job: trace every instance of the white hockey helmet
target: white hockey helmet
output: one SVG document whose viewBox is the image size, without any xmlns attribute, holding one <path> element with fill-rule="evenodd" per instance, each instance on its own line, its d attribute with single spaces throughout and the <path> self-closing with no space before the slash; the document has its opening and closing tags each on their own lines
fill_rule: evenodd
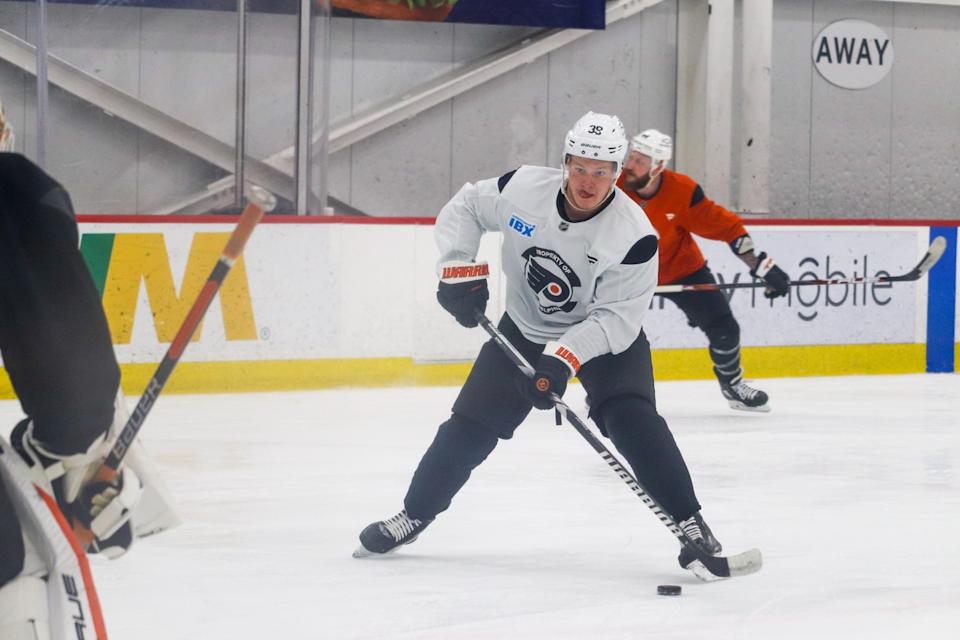
<svg viewBox="0 0 960 640">
<path fill-rule="evenodd" d="M 614 162 L 616 166 L 614 174 L 618 177 L 622 169 L 627 150 L 627 140 L 623 124 L 617 116 L 597 113 L 590 111 L 580 118 L 567 133 L 565 139 L 563 160 L 565 167 L 567 155 Z"/>
<path fill-rule="evenodd" d="M 0 152 L 9 152 L 14 150 L 14 134 L 12 129 L 6 119 L 2 103 L 0 100 Z"/>
<path fill-rule="evenodd" d="M 647 129 L 633 137 L 630 142 L 630 150 L 638 152 L 651 158 L 653 166 L 661 163 L 665 166 L 669 163 L 672 157 L 672 151 L 673 147 L 671 137 L 655 129 Z"/>
</svg>

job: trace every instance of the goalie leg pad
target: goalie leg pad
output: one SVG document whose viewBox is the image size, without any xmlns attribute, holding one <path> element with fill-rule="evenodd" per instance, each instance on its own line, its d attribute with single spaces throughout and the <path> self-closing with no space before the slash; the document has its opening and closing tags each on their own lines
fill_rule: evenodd
<svg viewBox="0 0 960 640">
<path fill-rule="evenodd" d="M 22 533 L 19 522 L 14 513 L 14 508 L 3 481 L 0 478 L 0 587 L 8 583 L 21 573 L 23 569 L 25 552 Z"/>
<path fill-rule="evenodd" d="M 4 640 L 52 640 L 48 623 L 47 584 L 45 580 L 34 576 L 20 576 L 0 589 L 0 637 Z"/>
<path fill-rule="evenodd" d="M 34 475 L 15 451 L 0 438 L 0 478 L 4 483 L 26 538 L 39 557 L 46 572 L 46 588 L 49 617 L 49 636 L 51 640 L 62 640 L 79 638 L 106 640 L 106 632 L 92 576 L 86 556 L 54 498 L 33 482 Z"/>
</svg>

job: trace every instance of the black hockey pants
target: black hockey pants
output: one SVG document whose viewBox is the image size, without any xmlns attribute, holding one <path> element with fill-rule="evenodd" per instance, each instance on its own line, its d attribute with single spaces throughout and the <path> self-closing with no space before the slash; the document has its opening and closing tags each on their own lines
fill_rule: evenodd
<svg viewBox="0 0 960 640">
<path fill-rule="evenodd" d="M 742 370 L 740 364 L 740 327 L 733 315 L 728 301 L 727 294 L 722 291 L 698 291 L 668 294 L 661 294 L 679 307 L 687 317 L 690 326 L 701 329 L 707 336 L 709 343 L 709 353 L 714 365 L 715 376 L 723 383 L 734 384 L 742 378 Z M 705 266 L 692 274 L 669 284 L 702 284 L 717 283 L 709 267 Z"/>
<path fill-rule="evenodd" d="M 666 423 L 656 412 L 649 344 L 642 332 L 633 345 L 620 355 L 607 354 L 590 360 L 581 368 L 579 377 L 591 398 L 591 415 L 629 464 L 640 481 L 671 515 L 684 520 L 700 508 L 683 458 Z M 484 344 L 471 372 L 454 405 L 452 417 L 443 423 L 415 472 L 404 501 L 409 517 L 429 520 L 448 508 L 454 496 L 467 481 L 471 473 L 495 448 L 499 439 L 509 439 L 532 408 L 519 387 L 522 373 L 491 340 Z M 544 347 L 526 340 L 506 314 L 498 325 L 502 333 L 531 361 L 535 362 Z"/>
</svg>

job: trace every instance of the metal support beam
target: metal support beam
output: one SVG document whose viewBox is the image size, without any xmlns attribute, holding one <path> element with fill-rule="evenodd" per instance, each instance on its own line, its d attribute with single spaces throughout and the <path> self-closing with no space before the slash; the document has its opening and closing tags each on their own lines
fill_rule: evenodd
<svg viewBox="0 0 960 640">
<path fill-rule="evenodd" d="M 239 211 L 244 207 L 245 170 L 245 135 L 246 113 L 246 61 L 248 28 L 247 9 L 247 0 L 237 0 L 237 52 L 235 134 L 235 165 L 234 174 L 236 183 L 240 185 L 240 189 L 234 189 L 234 207 Z"/>
<path fill-rule="evenodd" d="M 38 44 L 35 52 L 36 72 L 37 107 L 36 128 L 36 139 L 37 143 L 36 156 L 37 165 L 43 169 L 47 168 L 46 160 L 47 140 L 49 121 L 48 70 L 47 66 L 48 24 L 48 10 L 46 0 L 38 0 L 36 18 L 36 40 Z"/>
<path fill-rule="evenodd" d="M 708 21 L 706 83 L 705 166 L 703 177 L 704 187 L 714 200 L 731 205 L 731 173 L 733 59 L 734 37 L 734 0 L 710 0 L 710 9 Z"/>
<path fill-rule="evenodd" d="M 742 27 L 742 39 L 741 136 L 738 142 L 740 151 L 739 194 L 737 207 L 740 211 L 765 213 L 769 211 L 769 174 L 771 123 L 773 0 L 751 0 L 743 3 Z"/>
<path fill-rule="evenodd" d="M 705 130 L 706 120 L 704 95 L 706 82 L 707 41 L 709 8 L 707 0 L 679 0 L 677 27 L 677 102 L 675 153 L 674 166 L 678 171 L 702 178 L 705 171 Z"/>
<path fill-rule="evenodd" d="M 295 150 L 295 208 L 297 215 L 307 215 L 311 207 L 310 199 L 311 165 L 311 131 L 313 119 L 312 90 L 313 85 L 311 69 L 313 54 L 313 37 L 312 0 L 300 0 L 298 14 L 298 68 Z"/>
</svg>

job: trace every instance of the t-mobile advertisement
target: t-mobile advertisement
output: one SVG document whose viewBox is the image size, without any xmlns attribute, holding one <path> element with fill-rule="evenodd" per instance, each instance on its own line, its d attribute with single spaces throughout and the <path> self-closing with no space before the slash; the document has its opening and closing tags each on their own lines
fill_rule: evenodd
<svg viewBox="0 0 960 640">
<path fill-rule="evenodd" d="M 925 280 L 920 282 L 813 285 L 791 287 L 787 296 L 771 300 L 764 297 L 764 288 L 729 289 L 724 291 L 734 315 L 741 327 L 742 344 L 752 346 L 834 344 L 907 343 L 922 341 L 926 307 L 917 303 Z M 869 279 L 905 273 L 914 267 L 926 249 L 927 231 L 912 228 L 752 227 L 751 234 L 759 251 L 767 252 L 792 280 Z M 706 340 L 702 332 L 689 326 L 685 315 L 669 300 L 657 295 L 645 326 L 655 348 L 679 348 L 706 345 Z M 725 243 L 698 239 L 699 244 L 718 283 L 748 283 L 753 281 L 746 266 Z"/>
<path fill-rule="evenodd" d="M 272 224 L 268 218 L 257 229 L 240 261 L 234 266 L 184 357 L 184 361 L 277 360 L 410 357 L 421 363 L 472 359 L 487 336 L 480 330 L 464 330 L 436 303 L 436 250 L 432 225 L 378 224 Z M 221 251 L 232 225 L 221 223 L 160 224 L 146 220 L 142 223 L 81 223 L 81 250 L 101 298 L 120 362 L 157 362 L 166 350 Z M 746 346 L 774 346 L 924 342 L 926 327 L 926 277 L 918 282 L 847 284 L 793 287 L 788 296 L 768 301 L 761 288 L 725 291 Z M 762 227 L 748 226 L 759 250 L 769 253 L 793 280 L 869 277 L 906 273 L 916 264 L 929 242 L 929 228 L 823 227 Z M 654 349 L 705 347 L 704 332 L 690 327 L 674 303 L 656 295 L 644 325 Z M 718 282 L 751 282 L 747 269 L 723 242 L 699 241 Z M 491 274 L 488 315 L 494 319 L 503 312 L 505 284 L 500 271 L 500 234 L 485 235 L 478 258 L 489 261 Z"/>
</svg>

